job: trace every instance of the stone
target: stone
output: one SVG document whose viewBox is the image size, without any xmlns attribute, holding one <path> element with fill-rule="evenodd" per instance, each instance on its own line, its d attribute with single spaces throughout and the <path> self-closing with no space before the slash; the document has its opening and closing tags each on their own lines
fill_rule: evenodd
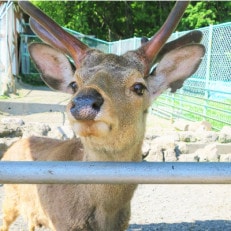
<svg viewBox="0 0 231 231">
<path fill-rule="evenodd" d="M 159 137 L 158 137 L 153 140 L 152 143 L 160 146 L 163 148 L 164 148 L 168 149 L 170 145 L 171 146 L 173 146 L 174 145 L 175 147 L 175 137 L 171 135 L 164 135 Z"/>
<path fill-rule="evenodd" d="M 178 120 L 173 123 L 173 127 L 178 131 L 187 131 L 188 130 L 189 122 L 185 120 Z"/>
<path fill-rule="evenodd" d="M 193 153 L 194 154 L 182 154 L 178 157 L 178 161 L 181 162 L 199 162 L 199 156 L 198 158 L 197 154 Z"/>
<path fill-rule="evenodd" d="M 195 134 L 197 141 L 204 142 L 204 143 L 215 142 L 218 140 L 219 134 L 217 132 L 211 131 L 202 131 L 200 132 L 196 132 Z"/>
<path fill-rule="evenodd" d="M 185 132 L 179 132 L 180 141 L 187 142 L 196 142 L 197 140 L 196 136 L 194 132 L 187 131 Z"/>
<path fill-rule="evenodd" d="M 175 161 L 177 160 L 175 150 L 175 142 L 174 137 L 170 136 L 161 136 L 163 137 L 158 137 L 151 142 L 150 146 L 150 150 L 146 158 L 145 158 L 146 160 L 159 162 L 166 161 Z"/>
<path fill-rule="evenodd" d="M 25 124 L 25 123 L 21 118 L 9 117 L 5 117 L 1 119 L 1 123 L 6 124 L 14 124 L 18 126 L 21 126 Z"/>
<path fill-rule="evenodd" d="M 220 154 L 220 160 L 219 158 L 220 162 L 231 162 L 231 153 L 227 154 Z"/>
<path fill-rule="evenodd" d="M 149 143 L 149 150 L 148 154 L 144 159 L 148 161 L 161 162 L 162 162 L 164 158 L 162 148 L 158 143 L 151 141 L 153 142 Z"/>
<path fill-rule="evenodd" d="M 190 122 L 188 127 L 188 131 L 198 132 L 211 131 L 212 129 L 212 128 L 211 124 L 207 121 L 199 121 L 195 122 Z"/>
<path fill-rule="evenodd" d="M 184 142 L 177 142 L 175 149 L 175 151 L 177 155 L 177 156 L 183 154 L 188 154 L 189 152 L 189 150 L 187 144 Z"/>
<path fill-rule="evenodd" d="M 145 138 L 147 140 L 153 140 L 159 136 L 154 135 L 150 133 L 146 133 Z"/>
<path fill-rule="evenodd" d="M 217 143 L 214 143 L 210 144 L 206 146 L 202 149 L 198 149 L 194 154 L 195 154 L 199 157 L 199 161 L 202 162 L 217 162 L 219 161 L 219 157 L 218 150 L 216 144 Z"/>
<path fill-rule="evenodd" d="M 207 121 L 199 121 L 193 122 L 185 120 L 177 120 L 173 125 L 176 130 L 181 131 L 187 131 L 198 132 L 207 131 L 211 131 L 212 127 L 210 123 Z"/>
<path fill-rule="evenodd" d="M 219 138 L 218 139 L 220 143 L 227 143 L 231 142 L 231 126 L 224 126 L 221 130 L 219 134 Z"/>
<path fill-rule="evenodd" d="M 142 155 L 143 159 L 148 156 L 151 149 L 150 147 L 150 143 L 146 140 L 144 140 L 142 147 Z"/>
<path fill-rule="evenodd" d="M 2 139 L 1 137 L 0 142 L 0 160 L 2 156 L 5 151 L 6 151 L 7 147 L 5 143 L 5 139 Z"/>
<path fill-rule="evenodd" d="M 51 129 L 49 125 L 48 124 L 40 123 L 29 123 L 24 126 L 23 127 L 23 138 L 24 138 L 32 136 L 47 136 L 48 133 Z"/>
<path fill-rule="evenodd" d="M 149 152 L 148 154 L 144 159 L 144 160 L 152 162 L 162 162 L 164 161 L 164 157 L 163 152 L 162 150 L 157 148 L 155 149 L 152 148 Z"/>
<path fill-rule="evenodd" d="M 163 154 L 164 158 L 163 161 L 166 162 L 173 162 L 177 161 L 177 157 L 176 155 L 175 148 L 170 148 L 166 150 L 163 150 Z"/>
<path fill-rule="evenodd" d="M 22 130 L 20 126 L 13 124 L 0 124 L 0 138 L 11 137 L 11 138 L 14 137 L 18 137 L 23 135 Z"/>
</svg>

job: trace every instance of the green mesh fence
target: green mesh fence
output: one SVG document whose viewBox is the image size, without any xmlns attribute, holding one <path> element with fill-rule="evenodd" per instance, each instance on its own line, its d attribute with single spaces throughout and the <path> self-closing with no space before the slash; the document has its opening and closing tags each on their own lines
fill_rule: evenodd
<svg viewBox="0 0 231 231">
<path fill-rule="evenodd" d="M 211 123 L 214 130 L 219 130 L 226 125 L 231 125 L 231 45 L 230 41 L 231 35 L 231 22 L 219 25 L 211 26 L 200 29 L 203 33 L 203 38 L 202 42 L 206 48 L 206 53 L 199 68 L 196 73 L 189 78 L 185 83 L 182 89 L 175 94 L 167 92 L 158 98 L 156 102 L 153 104 L 152 111 L 155 114 L 168 118 L 174 119 L 183 118 L 188 120 L 197 121 L 206 120 Z M 176 33 L 171 37 L 181 36 L 186 32 L 182 32 L 180 33 Z"/>
<path fill-rule="evenodd" d="M 28 44 L 35 41 L 40 42 L 42 41 L 36 36 L 34 35 L 25 34 L 21 34 L 20 37 L 20 47 L 21 67 L 21 74 L 25 75 L 38 74 L 38 73 L 35 67 L 30 58 L 28 50 Z M 95 39 L 94 37 L 85 35 L 75 31 L 65 28 L 63 28 L 67 31 L 72 34 L 90 47 L 95 48 L 107 53 L 110 51 L 110 43 L 107 42 L 99 39 Z M 28 27 L 28 24 L 24 25 Z"/>
<path fill-rule="evenodd" d="M 183 118 L 194 121 L 206 120 L 210 122 L 215 130 L 219 130 L 225 125 L 231 125 L 231 44 L 230 40 L 231 36 L 231 22 L 199 29 L 203 32 L 203 38 L 202 42 L 206 48 L 206 53 L 199 68 L 196 73 L 187 80 L 182 88 L 176 94 L 166 93 L 161 95 L 153 105 L 151 111 L 153 113 L 163 117 L 172 119 Z M 106 42 L 71 30 L 65 29 L 67 30 L 89 46 L 103 51 L 107 53 L 112 53 L 120 55 L 129 50 L 132 50 L 140 47 L 140 42 L 141 38 L 134 38 L 112 42 Z M 37 72 L 30 59 L 27 48 L 28 43 L 39 39 L 35 36 L 21 34 L 21 70 L 22 74 L 30 75 Z M 169 41 L 178 38 L 189 31 L 185 31 L 183 32 L 176 32 L 170 37 Z"/>
</svg>

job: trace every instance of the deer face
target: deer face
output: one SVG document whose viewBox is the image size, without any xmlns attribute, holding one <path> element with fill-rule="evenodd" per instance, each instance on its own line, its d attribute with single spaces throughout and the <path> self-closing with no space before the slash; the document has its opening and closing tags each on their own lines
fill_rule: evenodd
<svg viewBox="0 0 231 231">
<path fill-rule="evenodd" d="M 82 65 L 75 71 L 65 55 L 46 45 L 40 44 L 32 44 L 30 47 L 30 53 L 38 68 L 42 73 L 42 77 L 47 84 L 53 88 L 62 91 L 72 93 L 73 97 L 67 107 L 68 116 L 74 130 L 77 134 L 83 137 L 100 137 L 104 139 L 109 136 L 119 140 L 134 136 L 134 140 L 139 140 L 140 136 L 143 136 L 146 112 L 151 102 L 166 89 L 184 81 L 184 79 L 193 73 L 199 64 L 204 52 L 202 45 L 192 45 L 176 49 L 165 54 L 157 66 L 156 70 L 148 76 L 144 76 L 144 67 L 140 61 L 139 56 L 134 52 L 129 52 L 122 56 L 110 54 L 105 54 L 96 50 L 90 50 L 82 61 Z"/>
<path fill-rule="evenodd" d="M 67 107 L 67 113 L 70 121 L 76 133 L 81 136 L 100 136 L 104 137 L 117 132 L 122 133 L 124 129 L 124 134 L 128 132 L 129 126 L 133 126 L 143 121 L 143 115 L 149 104 L 148 92 L 146 82 L 143 77 L 142 68 L 140 62 L 136 64 L 127 57 L 110 54 L 105 54 L 96 50 L 89 51 L 83 61 L 81 66 L 75 71 L 65 55 L 46 45 L 42 44 L 32 44 L 29 49 L 32 57 L 37 67 L 42 72 L 42 77 L 47 84 L 54 89 L 70 93 L 73 95 L 71 100 Z"/>
<path fill-rule="evenodd" d="M 76 71 L 74 84 L 76 89 L 72 100 L 68 106 L 68 112 L 70 120 L 79 135 L 84 136 L 107 136 L 111 133 L 113 134 L 117 131 L 120 133 L 127 133 L 123 130 L 128 130 L 130 126 L 134 126 L 141 119 L 139 118 L 148 107 L 148 93 L 142 73 L 126 57 L 107 54 L 109 55 L 93 50 L 86 58 L 83 62 L 83 67 L 81 67 Z"/>
<path fill-rule="evenodd" d="M 173 92 L 181 87 L 185 79 L 195 72 L 200 63 L 205 51 L 203 46 L 195 43 L 200 41 L 202 34 L 197 32 L 188 34 L 174 42 L 163 45 L 172 31 L 168 28 L 174 29 L 183 13 L 187 3 L 183 2 L 178 2 L 176 6 L 161 29 L 152 39 L 137 50 L 128 52 L 121 56 L 110 54 L 105 54 L 97 50 L 89 48 L 78 40 L 65 32 L 45 15 L 41 12 L 37 15 L 38 10 L 34 10 L 34 6 L 27 2 L 20 2 L 22 8 L 32 14 L 34 19 L 31 20 L 31 26 L 40 37 L 52 46 L 35 43 L 30 45 L 29 49 L 31 56 L 42 75 L 43 80 L 52 88 L 58 90 L 70 93 L 73 95 L 71 100 L 67 107 L 67 113 L 74 130 L 79 135 L 85 139 L 96 139 L 98 143 L 105 144 L 106 139 L 111 145 L 118 142 L 118 146 L 128 146 L 128 143 L 133 144 L 140 141 L 144 133 L 145 119 L 147 110 L 151 102 L 160 94 L 169 87 Z M 75 63 L 75 67 L 70 63 L 65 54 L 71 55 Z M 156 68 L 150 74 L 150 67 L 156 62 Z"/>
</svg>

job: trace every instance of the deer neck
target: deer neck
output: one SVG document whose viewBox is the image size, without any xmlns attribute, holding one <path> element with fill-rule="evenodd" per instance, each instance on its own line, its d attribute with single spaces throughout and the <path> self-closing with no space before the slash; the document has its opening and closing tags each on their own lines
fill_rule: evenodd
<svg viewBox="0 0 231 231">
<path fill-rule="evenodd" d="M 136 161 L 136 162 L 141 161 L 142 153 L 141 155 L 141 150 L 142 142 L 135 144 L 133 147 L 127 148 L 122 149 L 124 150 L 119 150 L 114 147 L 111 146 L 110 148 L 105 147 L 99 148 L 92 147 L 92 144 L 88 145 L 90 144 L 84 145 L 84 161 L 110 161 L 114 162 L 119 161 L 121 162 Z"/>
</svg>

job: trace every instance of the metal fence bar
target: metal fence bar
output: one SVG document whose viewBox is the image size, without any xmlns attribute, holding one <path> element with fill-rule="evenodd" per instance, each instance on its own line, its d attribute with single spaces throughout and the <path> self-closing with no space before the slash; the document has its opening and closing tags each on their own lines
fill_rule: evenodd
<svg viewBox="0 0 231 231">
<path fill-rule="evenodd" d="M 211 106 L 207 105 L 208 110 L 209 109 L 213 109 L 215 111 L 223 112 L 229 114 L 230 112 L 231 111 L 221 109 Z M 192 104 L 190 105 L 201 106 L 199 103 L 190 102 L 189 100 L 182 99 L 178 99 L 179 103 L 179 104 L 183 102 L 188 103 Z M 192 112 L 192 111 L 185 109 L 179 106 L 174 106 L 173 103 L 170 105 L 176 109 L 180 109 L 181 111 L 184 110 L 182 111 Z M 169 99 L 169 101 L 172 100 L 172 101 L 176 99 L 172 97 L 170 97 L 167 95 L 165 95 L 165 98 Z M 158 102 L 161 104 L 167 106 L 169 106 L 169 103 L 164 102 L 160 101 Z M 194 112 L 194 114 L 200 115 L 203 116 L 201 115 L 203 114 L 199 113 Z M 210 117 L 205 115 L 204 117 Z M 214 119 L 220 121 L 222 120 Z M 180 95 L 178 94 L 176 93 L 176 95 Z M 229 124 L 228 121 L 227 124 Z M 222 104 L 221 102 L 220 104 Z"/>
<path fill-rule="evenodd" d="M 189 120 L 196 121 L 194 120 L 200 121 L 204 118 L 210 122 L 214 130 L 219 130 L 226 125 L 231 126 L 231 95 L 229 96 L 230 100 L 224 101 L 216 101 L 212 99 L 206 99 L 202 97 L 193 95 L 188 95 L 184 93 L 175 93 L 174 100 L 175 98 L 175 104 L 172 103 L 172 94 L 168 93 L 162 94 L 154 103 L 152 107 L 153 108 L 152 113 L 158 115 L 162 112 L 163 108 L 171 114 L 165 118 L 171 119 L 173 116 L 173 119 L 179 118 L 183 118 Z M 207 111 L 205 116 L 203 113 L 204 106 L 205 104 L 205 100 L 207 104 L 206 109 Z"/>
<path fill-rule="evenodd" d="M 1 161 L 0 164 L 0 183 L 27 183 L 54 183 L 63 184 L 78 183 L 85 184 L 89 183 L 94 184 L 104 183 L 117 184 L 168 184 L 231 184 L 231 163 L 178 163 L 163 163 L 143 162 L 139 163 L 135 162 L 32 162 Z"/>
</svg>

